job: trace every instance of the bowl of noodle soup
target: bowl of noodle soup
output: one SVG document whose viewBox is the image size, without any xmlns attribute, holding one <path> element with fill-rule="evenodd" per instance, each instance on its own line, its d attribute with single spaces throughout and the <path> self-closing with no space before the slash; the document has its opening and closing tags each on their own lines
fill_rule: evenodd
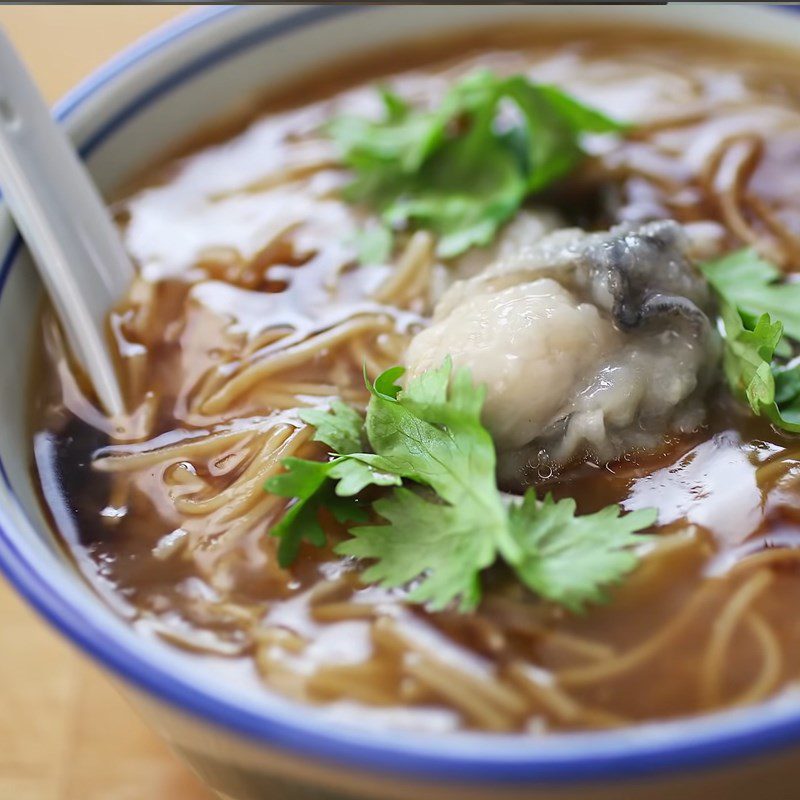
<svg viewBox="0 0 800 800">
<path fill-rule="evenodd" d="M 800 165 L 796 41 L 800 19 L 783 11 L 756 8 L 356 7 L 218 8 L 190 15 L 120 56 L 77 89 L 57 110 L 108 201 L 140 275 L 108 319 L 130 412 L 113 420 L 100 411 L 64 344 L 9 216 L 0 215 L 0 330 L 9 346 L 0 368 L 0 407 L 7 435 L 0 444 L 0 562 L 9 579 L 46 618 L 110 671 L 143 714 L 221 797 L 618 797 L 697 797 L 709 790 L 783 796 L 800 738 L 800 633 L 788 611 L 800 597 L 792 378 L 795 322 L 780 294 L 800 267 Z M 403 526 L 408 540 L 477 529 L 435 560 L 394 563 L 377 518 Z M 741 349 L 761 335 L 774 396 L 756 402 Z M 424 443 L 450 476 L 408 465 L 420 454 L 391 435 L 430 424 Z M 558 145 L 518 157 L 523 122 L 532 140 L 546 109 Z M 473 162 L 459 150 L 489 103 L 493 116 Z M 393 171 L 398 147 L 419 142 L 429 132 L 429 150 L 412 152 L 406 174 Z M 513 536 L 471 551 L 489 522 Z M 784 324 L 775 335 L 761 327 L 759 302 Z M 313 472 L 312 489 L 285 479 L 300 468 Z M 385 183 L 352 186 L 359 169 Z M 537 531 L 536 559 L 519 554 L 530 542 Z M 456 108 L 437 129 L 438 109 Z"/>
</svg>

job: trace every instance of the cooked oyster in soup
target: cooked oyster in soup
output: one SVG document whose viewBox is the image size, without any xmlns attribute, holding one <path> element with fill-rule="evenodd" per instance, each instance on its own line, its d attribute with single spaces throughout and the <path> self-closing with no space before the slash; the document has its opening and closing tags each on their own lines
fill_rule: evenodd
<svg viewBox="0 0 800 800">
<path fill-rule="evenodd" d="M 35 466 L 52 519 L 76 565 L 104 599 L 140 633 L 201 664 L 207 682 L 307 703 L 352 724 L 378 724 L 441 732 L 464 729 L 534 734 L 632 725 L 782 698 L 800 677 L 800 629 L 787 611 L 800 603 L 800 289 L 794 273 L 800 270 L 800 104 L 797 59 L 749 44 L 600 29 L 493 31 L 327 70 L 263 101 L 248 120 L 222 128 L 134 180 L 111 206 L 139 274 L 107 321 L 128 409 L 112 420 L 99 409 L 49 310 L 43 314 L 34 433 Z"/>
<path fill-rule="evenodd" d="M 474 277 L 454 283 L 435 307 L 432 323 L 412 338 L 406 357 L 411 377 L 434 368 L 447 358 L 470 369 L 473 380 L 488 387 L 482 416 L 497 446 L 502 467 L 509 451 L 514 465 L 545 456 L 556 463 L 567 463 L 575 457 L 608 462 L 632 451 L 656 447 L 669 432 L 688 433 L 698 428 L 705 418 L 705 394 L 713 380 L 720 349 L 713 320 L 711 294 L 704 279 L 686 257 L 687 239 L 677 222 L 648 223 L 637 228 L 624 225 L 603 234 L 564 229 L 532 242 L 521 241 L 508 256 L 499 258 Z"/>
</svg>

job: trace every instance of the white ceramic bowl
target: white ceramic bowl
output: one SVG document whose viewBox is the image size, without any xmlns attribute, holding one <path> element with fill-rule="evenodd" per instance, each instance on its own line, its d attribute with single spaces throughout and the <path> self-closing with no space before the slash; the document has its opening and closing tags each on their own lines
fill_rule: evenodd
<svg viewBox="0 0 800 800">
<path fill-rule="evenodd" d="M 0 209 L 0 430 L 0 565 L 21 593 L 62 632 L 113 673 L 150 722 L 220 795 L 237 800 L 317 798 L 543 798 L 694 797 L 713 791 L 723 797 L 791 797 L 800 771 L 800 702 L 785 701 L 699 719 L 614 732 L 552 736 L 545 740 L 468 734 L 437 737 L 349 729 L 329 714 L 266 695 L 254 699 L 233 685 L 210 688 L 196 662 L 165 645 L 139 637 L 97 599 L 66 561 L 44 520 L 30 474 L 30 438 L 26 422 L 31 346 L 40 295 L 39 282 L 4 208 Z M 800 41 L 800 16 L 774 9 L 729 6 L 607 7 L 441 6 L 377 7 L 328 6 L 211 8 L 189 16 L 124 53 L 94 75 L 58 106 L 58 114 L 85 155 L 101 190 L 107 191 L 161 153 L 165 148 L 213 120 L 257 90 L 359 51 L 412 42 L 417 35 L 546 18 L 634 22 L 681 30 L 702 30 L 784 44 Z"/>
</svg>

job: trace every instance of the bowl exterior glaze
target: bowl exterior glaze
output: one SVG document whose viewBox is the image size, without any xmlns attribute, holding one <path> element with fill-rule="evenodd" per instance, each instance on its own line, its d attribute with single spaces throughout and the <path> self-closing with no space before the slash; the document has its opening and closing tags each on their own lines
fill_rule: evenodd
<svg viewBox="0 0 800 800">
<path fill-rule="evenodd" d="M 0 566 L 21 593 L 62 632 L 112 672 L 143 714 L 214 790 L 229 800 L 343 800 L 350 797 L 383 800 L 483 800 L 487 798 L 616 800 L 620 798 L 704 798 L 712 791 L 725 798 L 789 798 L 800 775 L 800 699 L 792 698 L 750 709 L 633 730 L 532 739 L 477 735 L 441 737 L 351 729 L 330 715 L 277 698 L 251 698 L 237 686 L 207 684 L 196 663 L 165 645 L 138 636 L 87 587 L 54 540 L 41 509 L 31 475 L 27 387 L 33 379 L 31 357 L 41 290 L 34 270 L 4 207 L 0 206 L 0 428 Z M 64 100 L 57 110 L 104 192 L 156 159 L 165 149 L 235 108 L 251 94 L 342 58 L 448 32 L 490 25 L 554 21 L 652 25 L 684 31 L 706 31 L 788 45 L 798 42 L 800 17 L 773 9 L 738 7 L 381 6 L 269 7 L 207 8 L 172 25 L 119 56 Z"/>
<path fill-rule="evenodd" d="M 257 745 L 218 729 L 213 729 L 140 695 L 134 695 L 136 707 L 207 784 L 224 800 L 712 800 L 791 800 L 800 795 L 796 789 L 800 775 L 800 748 L 787 748 L 778 754 L 728 761 L 715 767 L 632 777 L 568 781 L 503 782 L 459 781 L 457 773 L 449 780 L 426 780 L 403 773 L 386 774 L 348 769 Z M 529 745 L 533 751 L 537 745 L 533 739 Z"/>
</svg>

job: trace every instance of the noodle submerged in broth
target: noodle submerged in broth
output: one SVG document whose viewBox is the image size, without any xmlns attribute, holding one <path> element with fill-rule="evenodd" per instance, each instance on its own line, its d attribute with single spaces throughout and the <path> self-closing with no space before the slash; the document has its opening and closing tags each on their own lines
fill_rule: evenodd
<svg viewBox="0 0 800 800">
<path fill-rule="evenodd" d="M 355 84 L 346 72 L 322 94 L 303 86 L 232 135 L 203 145 L 157 169 L 113 206 L 139 276 L 108 319 L 130 413 L 111 421 L 95 410 L 50 312 L 44 313 L 41 361 L 48 366 L 35 420 L 35 463 L 54 522 L 88 581 L 134 626 L 207 660 L 209 682 L 229 680 L 231 662 L 255 684 L 365 724 L 390 724 L 430 730 L 553 731 L 616 727 L 757 702 L 790 691 L 800 674 L 800 629 L 789 612 L 800 600 L 800 448 L 795 437 L 792 320 L 775 330 L 778 273 L 800 270 L 800 98 L 794 88 L 799 64 L 783 56 L 691 40 L 564 31 L 547 38 L 486 34 L 481 48 L 445 48 L 383 78 L 400 100 L 382 99 L 374 80 Z M 558 601 L 551 584 L 572 566 L 568 557 L 549 569 L 550 582 L 498 546 L 504 561 L 479 563 L 481 594 L 471 603 L 410 604 L 408 595 L 431 577 L 424 569 L 402 581 L 365 580 L 364 540 L 331 503 L 313 511 L 323 539 L 299 542 L 295 559 L 279 558 L 278 529 L 301 495 L 267 490 L 295 458 L 324 463 L 337 448 L 319 437 L 318 412 L 339 401 L 359 414 L 375 412 L 378 376 L 397 364 L 410 366 L 403 391 L 449 356 L 488 387 L 483 421 L 497 447 L 500 511 L 513 516 L 525 488 L 577 504 L 578 522 L 615 503 L 633 520 L 624 546 L 628 561 L 578 602 Z M 568 167 L 533 192 L 533 165 L 519 167 L 529 184 L 495 221 L 442 254 L 442 218 L 414 212 L 385 229 L 388 203 L 350 196 L 354 164 L 345 164 L 330 122 L 341 118 L 379 120 L 385 102 L 399 127 L 412 109 L 436 109 L 459 82 L 480 72 L 554 86 L 608 118 L 587 120 Z M 470 99 L 442 128 L 443 149 L 469 134 Z M 372 484 L 351 501 L 372 521 L 390 489 Z M 726 288 L 723 257 L 746 246 L 756 249 L 742 260 L 748 274 Z M 442 490 L 415 477 L 420 503 Z M 764 297 L 772 320 L 757 320 Z"/>
</svg>

